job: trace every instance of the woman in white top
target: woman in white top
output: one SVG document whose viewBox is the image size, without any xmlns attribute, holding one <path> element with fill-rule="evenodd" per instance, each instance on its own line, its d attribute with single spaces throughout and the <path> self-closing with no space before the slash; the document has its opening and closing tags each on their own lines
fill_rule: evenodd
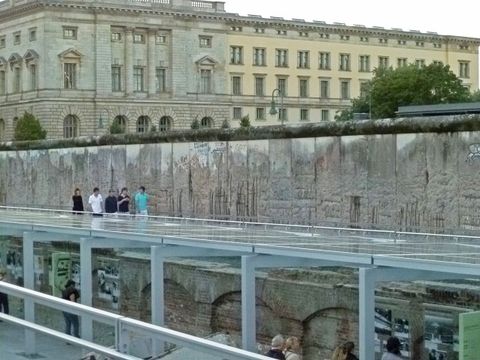
<svg viewBox="0 0 480 360">
<path fill-rule="evenodd" d="M 286 360 L 301 360 L 301 356 L 298 354 L 300 351 L 300 343 L 297 337 L 288 337 L 285 343 L 285 348 L 284 353 Z"/>
</svg>

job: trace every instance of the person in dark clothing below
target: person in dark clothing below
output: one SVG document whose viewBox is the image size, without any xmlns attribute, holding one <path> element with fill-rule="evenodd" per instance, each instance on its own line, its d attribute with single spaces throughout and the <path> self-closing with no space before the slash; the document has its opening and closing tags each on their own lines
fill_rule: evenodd
<svg viewBox="0 0 480 360">
<path fill-rule="evenodd" d="M 105 200 L 105 213 L 109 213 L 110 214 L 115 213 L 118 211 L 117 198 L 114 193 L 114 190 L 111 189 L 110 188 L 109 193 Z"/>
<path fill-rule="evenodd" d="M 351 352 L 353 351 L 355 346 L 353 342 L 348 341 L 337 347 L 332 357 L 332 360 L 358 360 L 358 358 Z"/>
<path fill-rule="evenodd" d="M 0 311 L 1 311 L 6 314 L 9 314 L 9 310 L 8 295 L 0 292 Z M 5 281 L 6 272 L 4 269 L 0 269 L 0 281 Z"/>
<path fill-rule="evenodd" d="M 63 312 L 65 320 L 66 328 L 65 333 L 68 335 L 72 335 L 78 338 L 80 337 L 79 332 L 79 322 L 78 315 L 69 313 L 67 312 Z M 62 299 L 76 302 L 81 297 L 78 291 L 75 287 L 75 283 L 73 280 L 69 279 L 65 285 L 65 289 L 62 293 Z"/>
<path fill-rule="evenodd" d="M 129 207 L 130 197 L 128 194 L 128 189 L 125 187 L 123 187 L 119 196 L 118 197 L 118 212 L 124 214 L 128 214 L 129 212 Z"/>
<path fill-rule="evenodd" d="M 72 197 L 73 205 L 73 209 L 74 214 L 79 214 L 84 211 L 83 199 L 82 198 L 81 193 L 79 188 L 76 188 Z"/>
<path fill-rule="evenodd" d="M 283 351 L 285 341 L 282 335 L 276 335 L 272 340 L 271 345 L 271 349 L 264 355 L 275 359 L 284 360 L 286 359 L 284 354 Z"/>
</svg>

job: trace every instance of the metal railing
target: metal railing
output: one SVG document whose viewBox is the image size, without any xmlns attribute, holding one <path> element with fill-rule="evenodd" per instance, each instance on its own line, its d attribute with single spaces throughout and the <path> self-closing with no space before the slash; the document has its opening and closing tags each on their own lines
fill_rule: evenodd
<svg viewBox="0 0 480 360">
<path fill-rule="evenodd" d="M 237 360 L 267 360 L 267 357 L 205 339 L 197 337 L 116 314 L 58 298 L 42 293 L 0 281 L 0 292 L 22 299 L 27 303 L 44 306 L 55 310 L 62 311 L 88 318 L 96 322 L 113 326 L 115 333 L 115 343 L 108 347 L 81 338 L 77 338 L 29 321 L 24 320 L 13 316 L 0 313 L 0 319 L 28 330 L 76 345 L 114 359 L 131 360 L 137 360 L 141 358 L 126 353 L 129 348 L 130 334 L 135 333 L 158 342 L 165 342 L 187 348 L 193 349 L 199 353 L 220 359 Z"/>
</svg>

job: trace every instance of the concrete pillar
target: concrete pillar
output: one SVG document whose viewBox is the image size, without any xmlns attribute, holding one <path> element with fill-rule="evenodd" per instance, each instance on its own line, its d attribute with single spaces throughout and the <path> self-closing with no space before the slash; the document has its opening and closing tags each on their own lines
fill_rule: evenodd
<svg viewBox="0 0 480 360">
<path fill-rule="evenodd" d="M 23 259 L 24 287 L 28 289 L 34 290 L 34 253 L 33 249 L 35 234 L 34 232 L 25 232 L 23 236 Z M 33 357 L 36 353 L 35 333 L 31 330 L 25 329 L 25 355 L 28 357 Z M 35 309 L 33 300 L 26 298 L 24 301 L 24 319 L 35 324 Z"/>
<path fill-rule="evenodd" d="M 82 238 L 80 242 L 80 279 L 81 283 L 80 288 L 80 301 L 83 305 L 92 306 L 92 249 L 88 238 Z M 87 315 L 83 315 L 81 319 L 81 338 L 92 342 L 93 336 L 93 325 L 92 318 Z"/>
<path fill-rule="evenodd" d="M 127 28 L 125 32 L 125 91 L 126 95 L 131 95 L 133 92 L 133 34 L 134 28 Z"/>
<path fill-rule="evenodd" d="M 147 47 L 148 45 L 147 52 L 148 52 L 147 59 L 147 84 L 148 96 L 155 96 L 156 92 L 156 58 L 155 54 L 156 46 L 156 30 L 150 29 L 147 34 L 148 38 Z"/>
<path fill-rule="evenodd" d="M 151 246 L 151 294 L 152 324 L 161 326 L 165 326 L 165 303 L 164 280 L 164 261 L 165 259 L 161 252 L 163 247 L 157 246 Z M 163 342 L 157 340 L 153 342 L 152 356 L 157 356 L 163 353 L 164 347 Z"/>
</svg>

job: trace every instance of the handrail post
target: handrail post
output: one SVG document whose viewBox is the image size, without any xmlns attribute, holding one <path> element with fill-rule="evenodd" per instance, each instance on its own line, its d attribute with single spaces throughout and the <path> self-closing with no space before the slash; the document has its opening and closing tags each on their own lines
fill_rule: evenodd
<svg viewBox="0 0 480 360">
<path fill-rule="evenodd" d="M 24 287 L 31 290 L 34 290 L 34 242 L 35 232 L 25 232 L 23 235 L 23 267 Z M 25 328 L 25 355 L 28 357 L 33 357 L 36 353 L 36 348 L 35 333 L 31 330 Z M 24 298 L 24 319 L 35 324 L 35 303 L 30 297 Z"/>
</svg>

